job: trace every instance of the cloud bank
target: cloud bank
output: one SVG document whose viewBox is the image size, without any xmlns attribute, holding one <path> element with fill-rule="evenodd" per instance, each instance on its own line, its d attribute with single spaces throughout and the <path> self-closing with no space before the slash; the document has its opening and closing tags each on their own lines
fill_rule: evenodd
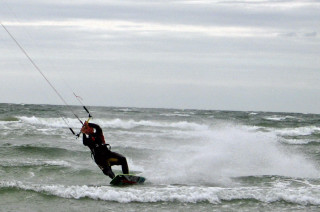
<svg viewBox="0 0 320 212">
<path fill-rule="evenodd" d="M 316 1 L 205 1 L 102 1 L 98 0 L 90 1 L 42 1 L 34 0 L 30 1 L 12 0 L 6 1 L 0 11 L 1 22 L 6 25 L 63 95 L 73 103 L 70 88 L 82 96 L 89 105 L 153 107 L 188 108 L 230 110 L 254 110 L 319 113 L 320 109 L 320 86 L 318 81 L 320 77 L 318 56 L 320 52 L 319 32 L 320 24 L 320 3 Z M 59 100 L 27 61 L 5 32 L 0 30 L 1 50 L 0 64 L 1 76 L 1 102 L 62 104 Z"/>
</svg>

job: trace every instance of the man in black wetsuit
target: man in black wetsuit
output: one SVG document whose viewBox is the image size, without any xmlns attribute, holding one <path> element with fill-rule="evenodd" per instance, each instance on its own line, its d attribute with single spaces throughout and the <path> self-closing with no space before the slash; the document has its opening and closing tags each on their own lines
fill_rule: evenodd
<svg viewBox="0 0 320 212">
<path fill-rule="evenodd" d="M 102 130 L 99 125 L 92 123 L 85 122 L 81 130 L 83 134 L 83 143 L 84 145 L 89 147 L 96 163 L 103 173 L 113 179 L 115 176 L 111 168 L 111 166 L 116 165 L 121 165 L 123 174 L 129 174 L 129 171 L 127 163 L 126 158 L 120 154 L 110 151 L 108 147 L 108 144 L 105 144 L 105 142 Z"/>
</svg>

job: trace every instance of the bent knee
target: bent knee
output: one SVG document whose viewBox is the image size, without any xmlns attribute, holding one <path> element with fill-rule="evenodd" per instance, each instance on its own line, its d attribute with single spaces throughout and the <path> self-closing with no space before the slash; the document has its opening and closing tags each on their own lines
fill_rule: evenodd
<svg viewBox="0 0 320 212">
<path fill-rule="evenodd" d="M 110 158 L 109 157 L 108 162 L 110 165 L 114 165 L 112 164 L 117 165 L 126 164 L 127 162 L 126 158 L 124 157 L 120 157 L 116 158 Z"/>
</svg>

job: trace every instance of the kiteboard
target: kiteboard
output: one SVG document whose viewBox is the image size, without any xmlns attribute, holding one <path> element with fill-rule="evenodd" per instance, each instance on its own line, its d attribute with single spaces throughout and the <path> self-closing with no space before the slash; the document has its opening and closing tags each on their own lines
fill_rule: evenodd
<svg viewBox="0 0 320 212">
<path fill-rule="evenodd" d="M 117 185 L 115 186 L 122 185 L 127 185 L 142 184 L 146 180 L 145 178 L 141 176 L 137 176 L 130 174 L 120 174 L 115 177 L 114 177 L 110 183 L 112 185 Z"/>
</svg>

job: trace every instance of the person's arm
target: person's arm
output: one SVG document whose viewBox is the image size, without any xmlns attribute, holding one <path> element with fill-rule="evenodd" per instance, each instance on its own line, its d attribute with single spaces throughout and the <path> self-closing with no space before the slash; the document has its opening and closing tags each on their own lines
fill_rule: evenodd
<svg viewBox="0 0 320 212">
<path fill-rule="evenodd" d="M 83 145 L 88 146 L 89 146 L 90 143 L 90 139 L 88 138 L 87 137 L 84 133 L 83 136 Z"/>
</svg>

